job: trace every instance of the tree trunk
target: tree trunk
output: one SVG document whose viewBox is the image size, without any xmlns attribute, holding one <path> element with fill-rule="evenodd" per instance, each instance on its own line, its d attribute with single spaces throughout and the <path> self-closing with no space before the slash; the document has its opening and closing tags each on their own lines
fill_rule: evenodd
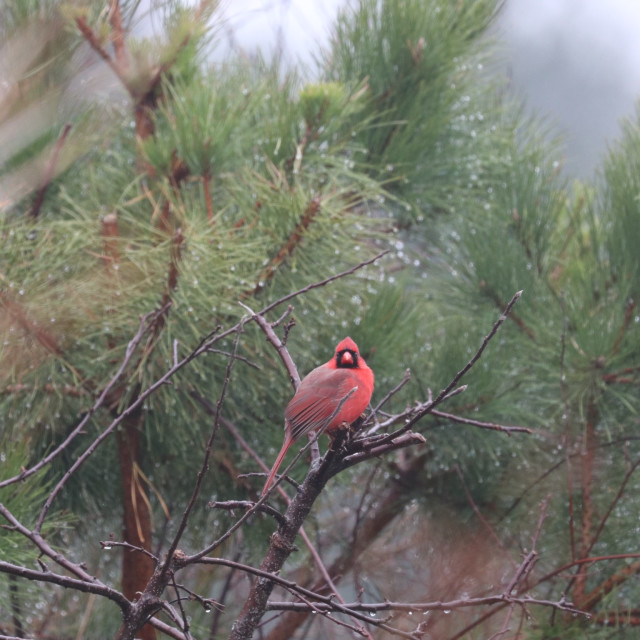
<svg viewBox="0 0 640 640">
<path fill-rule="evenodd" d="M 138 471 L 141 467 L 142 457 L 140 442 L 140 428 L 142 417 L 140 412 L 136 412 L 123 421 L 123 428 L 117 432 L 117 439 L 122 481 L 123 527 L 123 538 L 127 543 L 151 551 L 151 515 L 148 499 Z M 154 572 L 154 564 L 152 559 L 144 553 L 124 550 L 123 554 L 122 573 L 122 590 L 126 598 L 133 601 L 144 591 Z M 139 632 L 138 636 L 143 640 L 157 640 L 154 628 L 147 624 Z"/>
</svg>

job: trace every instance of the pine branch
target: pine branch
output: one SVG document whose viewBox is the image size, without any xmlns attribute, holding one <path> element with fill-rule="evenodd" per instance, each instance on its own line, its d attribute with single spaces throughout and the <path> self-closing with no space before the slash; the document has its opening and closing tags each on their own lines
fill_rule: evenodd
<svg viewBox="0 0 640 640">
<path fill-rule="evenodd" d="M 580 459 L 580 475 L 582 504 L 580 536 L 580 558 L 588 557 L 591 546 L 593 521 L 594 516 L 593 495 L 594 464 L 596 444 L 595 426 L 597 418 L 597 411 L 593 397 L 589 403 L 586 420 L 585 439 Z M 588 565 L 585 570 L 578 572 L 571 580 L 567 588 L 573 584 L 574 599 L 581 605 L 585 599 L 588 570 Z"/>
<path fill-rule="evenodd" d="M 55 145 L 39 190 L 38 191 L 30 212 L 30 217 L 34 219 L 38 217 L 41 208 L 45 197 L 46 192 L 52 180 L 59 155 L 71 128 L 71 124 L 66 124 L 63 129 Z"/>
<path fill-rule="evenodd" d="M 12 394 L 25 393 L 30 394 L 35 392 L 39 392 L 54 395 L 62 395 L 70 397 L 85 397 L 89 395 L 88 391 L 81 387 L 76 387 L 66 384 L 63 386 L 57 386 L 52 383 L 48 383 L 42 386 L 36 386 L 20 383 L 18 384 L 8 385 L 0 390 L 0 394 Z"/>
<path fill-rule="evenodd" d="M 319 197 L 314 197 L 310 202 L 295 228 L 281 249 L 261 273 L 258 278 L 258 283 L 253 290 L 245 294 L 245 297 L 251 295 L 255 296 L 263 290 L 265 286 L 274 276 L 278 268 L 285 260 L 291 256 L 301 243 L 306 232 L 316 216 L 320 212 L 321 202 Z"/>
<path fill-rule="evenodd" d="M 632 577 L 640 574 L 640 561 L 624 566 L 588 593 L 581 594 L 581 599 L 579 605 L 582 610 L 587 611 L 592 611 L 597 604 L 601 602 L 604 597 L 616 588 L 628 581 Z"/>
<path fill-rule="evenodd" d="M 624 338 L 633 320 L 633 313 L 636 307 L 636 302 L 631 299 L 627 301 L 623 323 L 619 330 L 613 345 L 612 348 L 612 353 L 617 353 Z"/>
<path fill-rule="evenodd" d="M 0 290 L 0 300 L 7 311 L 21 327 L 26 333 L 34 337 L 37 342 L 47 351 L 51 354 L 57 356 L 62 356 L 63 352 L 58 343 L 56 337 L 35 322 L 29 319 L 27 314 L 21 305 L 9 298 L 5 291 Z"/>
<path fill-rule="evenodd" d="M 86 21 L 84 17 L 81 16 L 76 18 L 76 24 L 79 30 L 89 45 L 109 66 L 120 81 L 122 85 L 128 92 L 131 98 L 136 99 L 124 70 L 120 68 L 119 64 L 114 60 L 104 48 L 98 37 Z"/>
<path fill-rule="evenodd" d="M 125 34 L 122 19 L 122 15 L 120 7 L 120 0 L 111 0 L 110 15 L 109 17 L 112 29 L 112 36 L 111 40 L 114 48 L 116 64 L 122 70 L 123 74 L 127 73 L 129 66 L 128 54 L 126 49 Z"/>
</svg>

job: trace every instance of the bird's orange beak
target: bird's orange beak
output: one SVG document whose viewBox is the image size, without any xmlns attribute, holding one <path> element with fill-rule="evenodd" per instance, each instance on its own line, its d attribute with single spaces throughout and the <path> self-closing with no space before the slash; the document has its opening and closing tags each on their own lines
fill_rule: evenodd
<svg viewBox="0 0 640 640">
<path fill-rule="evenodd" d="M 345 351 L 342 356 L 341 362 L 344 364 L 348 365 L 352 365 L 354 362 L 352 354 L 348 351 Z"/>
</svg>

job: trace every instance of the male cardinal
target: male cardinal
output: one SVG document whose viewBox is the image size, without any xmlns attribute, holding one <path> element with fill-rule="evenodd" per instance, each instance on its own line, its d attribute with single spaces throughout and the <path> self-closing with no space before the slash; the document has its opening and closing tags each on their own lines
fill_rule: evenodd
<svg viewBox="0 0 640 640">
<path fill-rule="evenodd" d="M 363 413 L 370 401 L 374 386 L 374 374 L 360 355 L 358 347 L 350 337 L 346 337 L 337 345 L 334 357 L 324 364 L 311 371 L 301 382 L 295 394 L 285 409 L 285 436 L 283 445 L 270 472 L 261 495 L 266 493 L 274 478 L 289 447 L 301 436 L 310 432 L 321 430 L 331 432 L 344 423 L 351 424 Z"/>
</svg>

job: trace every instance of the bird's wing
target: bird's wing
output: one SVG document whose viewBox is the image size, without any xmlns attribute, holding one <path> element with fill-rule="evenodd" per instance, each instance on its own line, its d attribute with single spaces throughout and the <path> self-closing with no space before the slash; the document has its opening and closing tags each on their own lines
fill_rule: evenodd
<svg viewBox="0 0 640 640">
<path fill-rule="evenodd" d="M 349 370 L 332 370 L 329 374 L 326 370 L 318 373 L 314 370 L 305 378 L 298 391 L 285 410 L 285 417 L 289 424 L 292 438 L 295 439 L 305 433 L 326 428 L 344 413 L 344 406 L 348 404 L 351 398 L 346 401 L 336 416 L 333 415 L 339 408 L 340 404 L 353 388 L 358 386 L 357 377 Z"/>
</svg>

